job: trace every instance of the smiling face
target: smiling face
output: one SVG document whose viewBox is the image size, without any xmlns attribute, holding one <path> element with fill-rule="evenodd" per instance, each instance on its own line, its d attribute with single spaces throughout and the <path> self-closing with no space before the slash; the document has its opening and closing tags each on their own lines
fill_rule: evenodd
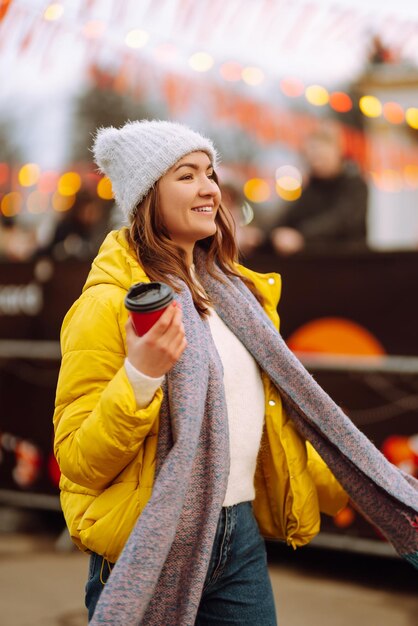
<svg viewBox="0 0 418 626">
<path fill-rule="evenodd" d="M 221 199 L 221 194 L 218 186 L 213 177 L 213 168 L 207 153 L 199 151 L 188 154 L 177 162 L 158 182 L 158 199 L 159 211 L 171 239 L 186 252 L 190 263 L 192 262 L 194 245 L 198 241 L 214 235 L 217 228 L 215 221 Z"/>
</svg>

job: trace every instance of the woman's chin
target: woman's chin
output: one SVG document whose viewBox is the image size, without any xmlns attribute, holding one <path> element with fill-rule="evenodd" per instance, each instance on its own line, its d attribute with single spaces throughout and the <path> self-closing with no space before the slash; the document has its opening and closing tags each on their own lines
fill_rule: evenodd
<svg viewBox="0 0 418 626">
<path fill-rule="evenodd" d="M 198 233 L 196 233 L 196 241 L 198 241 L 211 237 L 216 234 L 217 229 L 215 224 L 213 228 L 209 228 L 203 229 Z"/>
</svg>

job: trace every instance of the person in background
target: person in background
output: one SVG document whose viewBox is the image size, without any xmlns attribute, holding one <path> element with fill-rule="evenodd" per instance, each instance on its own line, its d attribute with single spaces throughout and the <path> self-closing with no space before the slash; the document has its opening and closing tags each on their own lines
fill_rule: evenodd
<svg viewBox="0 0 418 626">
<path fill-rule="evenodd" d="M 48 255 L 57 261 L 63 261 L 68 259 L 89 260 L 93 259 L 105 237 L 112 228 L 112 212 L 113 202 L 99 198 L 96 193 L 87 188 L 83 187 L 77 192 L 74 205 L 57 224 L 49 242 L 38 251 L 38 256 Z"/>
<path fill-rule="evenodd" d="M 304 155 L 308 168 L 307 181 L 303 188 L 301 197 L 292 203 L 280 218 L 271 232 L 270 237 L 274 249 L 278 255 L 290 255 L 304 250 L 323 251 L 334 249 L 364 249 L 367 245 L 367 220 L 368 186 L 353 163 L 346 162 L 343 156 L 340 137 L 334 129 L 323 128 L 309 136 L 304 147 Z"/>
<path fill-rule="evenodd" d="M 34 255 L 36 247 L 36 236 L 34 231 L 28 228 L 21 226 L 14 217 L 6 217 L 0 213 L 0 262 L 22 262 L 30 260 Z"/>
<path fill-rule="evenodd" d="M 275 626 L 276 616 L 263 536 L 280 537 L 294 547 L 308 543 L 320 529 L 320 509 L 332 515 L 347 503 L 347 495 L 319 455 L 292 426 L 282 406 L 280 394 L 237 335 L 247 322 L 247 339 L 252 342 L 258 327 L 247 321 L 251 314 L 262 318 L 257 331 L 262 333 L 268 323 L 275 338 L 279 322 L 276 308 L 280 292 L 280 276 L 272 273 L 263 276 L 238 264 L 231 217 L 222 201 L 216 170 L 218 154 L 209 139 L 178 123 L 144 120 L 98 131 L 94 146 L 95 160 L 111 181 L 115 197 L 130 225 L 110 233 L 99 251 L 81 295 L 65 317 L 62 330 L 62 362 L 56 394 L 54 451 L 62 473 L 60 482 L 62 507 L 73 541 L 91 557 L 85 598 L 91 623 L 146 624 L 150 626 L 219 626 L 223 624 Z M 123 302 L 131 284 L 152 281 L 169 283 L 177 297 L 149 331 L 137 337 Z M 216 311 L 232 298 L 228 310 L 235 321 L 226 324 Z M 225 295 L 210 295 L 222 289 Z"/>
</svg>

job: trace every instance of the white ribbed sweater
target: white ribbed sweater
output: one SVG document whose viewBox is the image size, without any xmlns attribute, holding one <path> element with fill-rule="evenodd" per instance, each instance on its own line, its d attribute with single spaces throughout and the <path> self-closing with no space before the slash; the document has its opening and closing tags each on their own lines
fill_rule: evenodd
<svg viewBox="0 0 418 626">
<path fill-rule="evenodd" d="M 265 403 L 264 390 L 258 366 L 248 351 L 212 309 L 208 319 L 212 336 L 224 369 L 224 384 L 229 426 L 230 450 L 230 470 L 224 507 L 255 499 L 254 483 L 255 467 L 263 428 Z M 125 366 L 128 377 L 132 385 L 139 408 L 147 406 L 164 378 L 151 378 L 141 373 L 126 358 Z"/>
</svg>

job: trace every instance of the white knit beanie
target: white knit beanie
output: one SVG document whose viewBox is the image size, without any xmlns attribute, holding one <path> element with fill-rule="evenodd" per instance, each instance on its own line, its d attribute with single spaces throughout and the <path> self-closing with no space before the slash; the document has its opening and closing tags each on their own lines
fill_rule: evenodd
<svg viewBox="0 0 418 626">
<path fill-rule="evenodd" d="M 218 164 L 218 155 L 211 140 L 179 123 L 155 120 L 141 120 L 127 123 L 119 129 L 113 127 L 101 128 L 97 131 L 93 146 L 94 158 L 100 169 L 111 181 L 115 199 L 128 222 L 135 208 L 147 194 L 154 184 L 181 158 L 194 151 L 203 151 L 207 153 L 214 167 Z"/>
</svg>

